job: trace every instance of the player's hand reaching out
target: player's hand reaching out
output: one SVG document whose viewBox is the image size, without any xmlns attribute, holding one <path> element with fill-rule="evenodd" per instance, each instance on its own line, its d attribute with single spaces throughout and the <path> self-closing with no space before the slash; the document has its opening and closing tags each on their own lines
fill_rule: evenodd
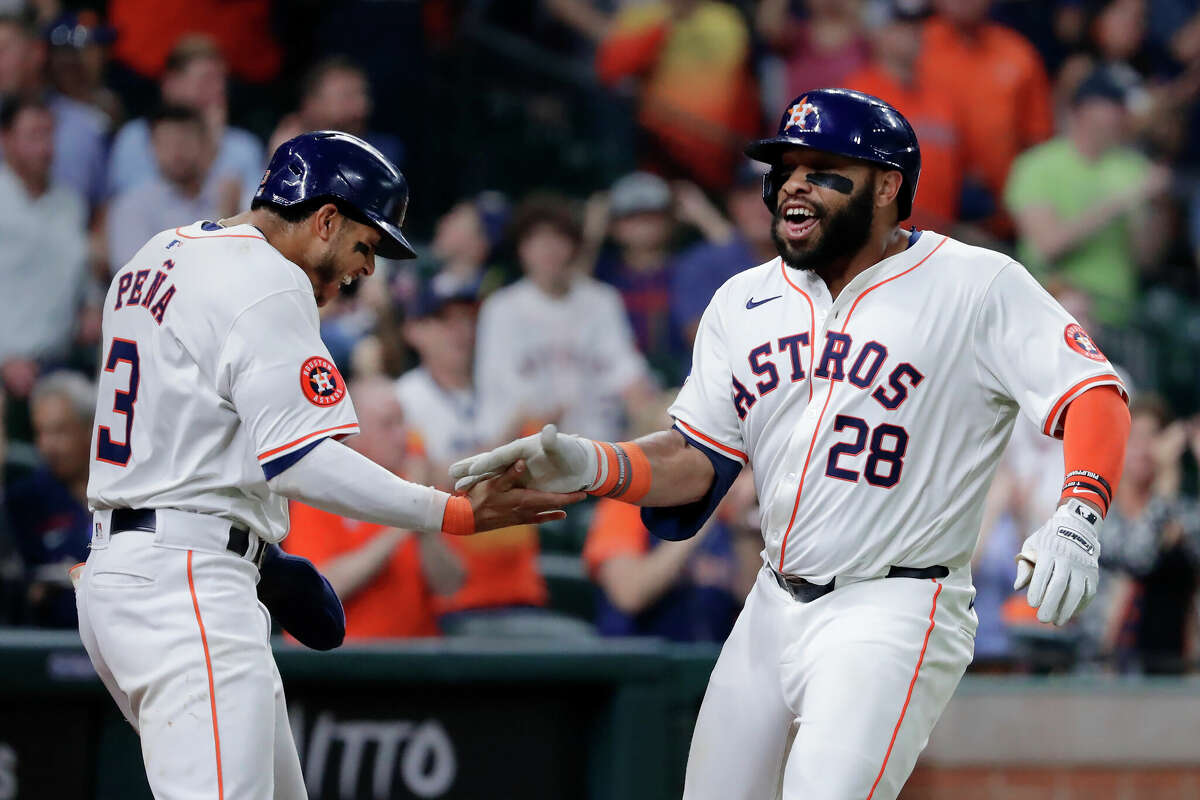
<svg viewBox="0 0 1200 800">
<path fill-rule="evenodd" d="M 539 433 L 522 438 L 496 448 L 491 451 L 458 461 L 449 468 L 457 491 L 467 490 L 480 481 L 496 475 L 519 460 L 526 462 L 527 470 L 519 479 L 520 485 L 545 492 L 566 493 L 585 491 L 592 488 L 600 471 L 599 453 L 594 443 L 582 437 L 559 433 L 553 424 L 547 424 Z"/>
<path fill-rule="evenodd" d="M 584 492 L 556 493 L 526 488 L 520 485 L 527 471 L 525 460 L 517 460 L 501 472 L 474 484 L 467 493 L 474 515 L 474 527 L 477 532 L 523 524 L 536 524 L 565 518 L 566 513 L 561 507 L 578 502 L 586 497 Z"/>
<path fill-rule="evenodd" d="M 1027 598 L 1030 606 L 1038 609 L 1037 617 L 1040 622 L 1064 625 L 1088 605 L 1097 591 L 1099 575 L 1098 560 L 1100 551 L 1099 530 L 1103 520 L 1098 512 L 1088 505 L 1073 499 L 1058 508 L 1050 520 L 1026 539 L 1017 558 L 1017 575 L 1014 584 L 1015 591 L 1028 586 Z"/>
</svg>

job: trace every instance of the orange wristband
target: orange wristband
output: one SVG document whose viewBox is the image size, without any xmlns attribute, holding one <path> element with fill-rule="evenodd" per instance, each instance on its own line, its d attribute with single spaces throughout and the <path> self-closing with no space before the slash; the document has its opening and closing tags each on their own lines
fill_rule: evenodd
<svg viewBox="0 0 1200 800">
<path fill-rule="evenodd" d="M 469 498 L 462 496 L 450 496 L 445 507 L 441 528 L 442 532 L 453 535 L 469 535 L 475 533 L 475 522 L 473 510 Z"/>
<path fill-rule="evenodd" d="M 641 447 L 632 442 L 622 442 L 617 445 L 624 449 L 630 461 L 630 479 L 626 490 L 617 497 L 626 503 L 635 503 L 644 497 L 651 488 L 651 468 L 647 457 Z"/>
<path fill-rule="evenodd" d="M 595 442 L 603 459 L 607 462 L 608 470 L 604 483 L 587 494 L 606 497 L 628 503 L 635 503 L 644 497 L 650 489 L 651 481 L 651 470 L 649 460 L 640 446 L 631 442 L 610 443 L 606 442 Z"/>
<path fill-rule="evenodd" d="M 617 487 L 620 473 L 617 453 L 612 443 L 592 441 L 593 446 L 597 449 L 602 465 L 607 463 L 607 473 L 604 481 L 595 489 L 587 492 L 594 496 L 606 496 Z"/>
</svg>

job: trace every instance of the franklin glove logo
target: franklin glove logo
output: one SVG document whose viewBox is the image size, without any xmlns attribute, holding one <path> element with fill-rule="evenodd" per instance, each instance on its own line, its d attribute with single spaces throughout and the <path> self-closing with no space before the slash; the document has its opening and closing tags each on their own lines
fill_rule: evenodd
<svg viewBox="0 0 1200 800">
<path fill-rule="evenodd" d="M 1096 547 L 1083 536 L 1076 532 L 1064 527 L 1059 527 L 1057 531 L 1057 535 L 1079 546 L 1083 551 L 1089 555 L 1093 555 Z"/>
</svg>

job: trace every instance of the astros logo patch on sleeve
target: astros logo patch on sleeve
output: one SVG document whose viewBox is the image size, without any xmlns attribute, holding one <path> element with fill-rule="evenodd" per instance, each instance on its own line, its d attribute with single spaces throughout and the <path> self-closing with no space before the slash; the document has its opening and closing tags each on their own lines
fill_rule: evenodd
<svg viewBox="0 0 1200 800">
<path fill-rule="evenodd" d="M 300 372 L 300 386 L 305 397 L 315 405 L 323 407 L 333 406 L 342 400 L 346 394 L 344 382 L 335 365 L 323 357 L 315 356 L 305 361 Z"/>
<path fill-rule="evenodd" d="M 1066 343 L 1074 351 L 1094 361 L 1103 361 L 1107 359 L 1083 328 L 1078 323 L 1071 323 L 1066 328 L 1064 334 Z"/>
</svg>

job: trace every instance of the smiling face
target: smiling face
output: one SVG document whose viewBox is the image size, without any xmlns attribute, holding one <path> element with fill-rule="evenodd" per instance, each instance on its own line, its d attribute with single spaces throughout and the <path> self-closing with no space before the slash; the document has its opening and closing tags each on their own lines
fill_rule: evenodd
<svg viewBox="0 0 1200 800">
<path fill-rule="evenodd" d="M 778 251 L 788 266 L 795 269 L 811 270 L 821 275 L 855 255 L 869 240 L 874 221 L 878 178 L 884 171 L 855 159 L 801 148 L 784 153 L 775 169 L 789 175 L 780 185 L 772 233 Z"/>
<path fill-rule="evenodd" d="M 375 267 L 375 252 L 382 235 L 378 230 L 342 215 L 332 203 L 321 207 L 308 218 L 307 223 L 313 227 L 315 252 L 311 260 L 310 278 L 318 306 L 324 306 L 336 297 L 341 286 L 349 284 L 361 277 L 373 274 Z"/>
</svg>

